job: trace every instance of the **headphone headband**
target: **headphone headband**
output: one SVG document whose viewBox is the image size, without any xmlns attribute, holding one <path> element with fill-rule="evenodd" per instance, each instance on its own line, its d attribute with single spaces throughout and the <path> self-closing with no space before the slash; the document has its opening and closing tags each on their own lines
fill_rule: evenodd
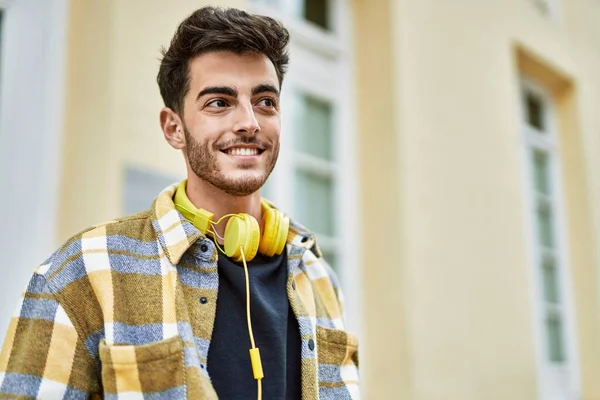
<svg viewBox="0 0 600 400">
<path fill-rule="evenodd" d="M 237 261 L 241 261 L 240 247 L 244 248 L 244 252 L 247 260 L 251 260 L 259 250 L 263 254 L 270 256 L 281 253 L 286 245 L 289 227 L 289 219 L 280 211 L 274 208 L 268 201 L 261 199 L 262 218 L 260 225 L 251 215 L 244 213 L 227 215 L 223 217 L 235 217 L 228 220 L 225 230 L 225 254 Z M 175 192 L 174 199 L 175 208 L 201 232 L 205 235 L 212 232 L 215 243 L 219 246 L 216 240 L 217 235 L 213 226 L 221 221 L 214 221 L 214 213 L 195 207 L 186 194 L 187 179 L 182 181 Z"/>
</svg>

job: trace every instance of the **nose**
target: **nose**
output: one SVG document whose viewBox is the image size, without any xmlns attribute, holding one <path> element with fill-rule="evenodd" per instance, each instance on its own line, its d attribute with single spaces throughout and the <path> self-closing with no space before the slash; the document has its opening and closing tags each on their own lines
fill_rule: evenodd
<svg viewBox="0 0 600 400">
<path fill-rule="evenodd" d="M 236 120 L 233 129 L 236 134 L 247 136 L 252 136 L 260 131 L 260 126 L 257 120 L 252 106 L 250 105 L 239 106 L 236 116 Z"/>
</svg>

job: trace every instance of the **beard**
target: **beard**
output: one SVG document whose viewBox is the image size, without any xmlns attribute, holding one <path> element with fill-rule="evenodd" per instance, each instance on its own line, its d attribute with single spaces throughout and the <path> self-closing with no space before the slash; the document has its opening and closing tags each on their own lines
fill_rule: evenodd
<svg viewBox="0 0 600 400">
<path fill-rule="evenodd" d="M 186 140 L 186 152 L 189 164 L 192 170 L 198 177 L 224 192 L 230 195 L 240 197 L 249 195 L 259 190 L 264 184 L 270 175 L 276 163 L 279 152 L 279 142 L 274 146 L 257 140 L 255 137 L 241 137 L 237 140 L 219 144 L 218 142 L 214 144 L 211 149 L 208 142 L 200 142 L 195 140 L 184 125 L 184 132 Z M 219 166 L 215 153 L 221 148 L 232 146 L 237 144 L 254 144 L 263 148 L 265 152 L 269 151 L 265 170 L 263 174 L 259 176 L 244 176 L 236 178 L 229 178 L 224 174 Z M 244 168 L 242 165 L 237 168 Z"/>
</svg>

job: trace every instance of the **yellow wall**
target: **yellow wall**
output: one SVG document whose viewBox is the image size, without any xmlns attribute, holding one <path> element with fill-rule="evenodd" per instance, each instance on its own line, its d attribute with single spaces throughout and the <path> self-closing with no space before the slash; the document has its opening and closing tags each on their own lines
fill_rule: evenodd
<svg viewBox="0 0 600 400">
<path fill-rule="evenodd" d="M 370 132 L 362 141 L 362 202 L 368 211 L 362 221 L 370 251 L 364 253 L 366 345 L 362 358 L 371 369 L 366 371 L 368 398 L 384 398 L 398 392 L 397 398 L 424 399 L 533 399 L 538 395 L 532 320 L 532 284 L 525 233 L 524 176 L 521 152 L 518 87 L 518 74 L 524 58 L 518 48 L 535 49 L 556 79 L 573 82 L 571 88 L 554 97 L 562 109 L 560 116 L 563 129 L 563 157 L 567 215 L 570 227 L 570 260 L 573 278 L 584 399 L 600 399 L 600 361 L 598 307 L 598 264 L 593 246 L 599 238 L 591 236 L 598 221 L 598 206 L 591 208 L 600 188 L 598 172 L 600 119 L 595 112 L 600 104 L 600 28 L 600 6 L 584 1 L 564 2 L 566 26 L 549 23 L 525 0 L 486 2 L 467 0 L 444 2 L 428 0 L 355 1 L 356 42 L 361 132 Z M 388 167 L 380 158 L 391 161 Z"/>
<path fill-rule="evenodd" d="M 400 206 L 404 194 L 400 192 L 400 173 L 403 160 L 397 155 L 398 145 L 404 132 L 400 125 L 404 114 L 399 104 L 400 96 L 393 83 L 398 80 L 396 65 L 398 55 L 393 28 L 393 20 L 389 16 L 394 10 L 390 2 L 355 1 L 353 10 L 355 31 L 356 93 L 359 108 L 357 133 L 368 132 L 358 136 L 361 159 L 357 160 L 360 180 L 362 212 L 362 235 L 361 242 L 366 248 L 362 262 L 363 272 L 362 340 L 360 346 L 362 390 L 369 400 L 390 398 L 411 399 L 409 388 L 412 373 L 409 362 L 407 316 L 411 312 L 406 287 L 405 239 L 400 223 Z"/>
<path fill-rule="evenodd" d="M 111 201 L 111 194 L 107 192 L 111 177 L 106 170 L 115 157 L 107 151 L 110 134 L 107 117 L 111 99 L 108 73 L 111 51 L 110 41 L 98 39 L 110 37 L 110 3 L 105 1 L 72 1 L 71 6 L 68 33 L 68 52 L 66 80 L 67 84 L 64 123 L 65 128 L 64 137 L 62 187 L 58 223 L 58 242 L 62 242 L 78 231 L 92 224 L 109 219 L 111 209 L 105 205 L 105 201 Z"/>
</svg>

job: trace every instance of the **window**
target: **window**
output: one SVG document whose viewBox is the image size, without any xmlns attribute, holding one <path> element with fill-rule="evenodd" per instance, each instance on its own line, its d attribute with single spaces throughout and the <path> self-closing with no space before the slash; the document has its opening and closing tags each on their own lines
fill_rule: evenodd
<svg viewBox="0 0 600 400">
<path fill-rule="evenodd" d="M 356 235 L 359 228 L 357 220 L 357 172 L 355 168 L 355 137 L 352 108 L 351 54 L 349 2 L 342 0 L 247 0 L 250 12 L 271 16 L 283 22 L 290 32 L 290 46 L 291 60 L 282 89 L 282 126 L 280 156 L 277 164 L 262 193 L 298 222 L 315 233 L 324 257 L 336 271 L 344 288 L 349 329 L 359 334 L 359 301 Z"/>
<path fill-rule="evenodd" d="M 306 20 L 311 22 L 328 30 L 330 24 L 329 15 L 328 4 L 329 2 L 325 0 L 305 0 L 300 2 L 303 7 L 303 11 L 302 15 Z"/>
<path fill-rule="evenodd" d="M 266 9 L 274 9 L 281 13 L 286 12 L 292 17 L 298 20 L 303 20 L 327 30 L 331 30 L 332 22 L 331 16 L 330 18 L 332 1 L 328 0 L 255 0 L 251 2 L 251 6 L 258 8 L 262 14 L 267 14 Z"/>
<path fill-rule="evenodd" d="M 333 152 L 332 134 L 333 120 L 332 105 L 327 101 L 318 99 L 308 94 L 297 92 L 296 96 L 294 130 L 294 180 L 293 184 L 296 218 L 319 235 L 319 242 L 325 258 L 334 269 L 338 268 L 335 261 L 337 250 L 335 243 L 338 233 L 335 211 L 336 173 L 337 164 Z"/>
<path fill-rule="evenodd" d="M 263 195 L 291 213 L 293 218 L 316 234 L 325 258 L 335 270 L 341 273 L 340 255 L 344 250 L 341 244 L 341 233 L 344 229 L 340 216 L 338 198 L 354 196 L 341 183 L 339 171 L 344 168 L 339 151 L 343 146 L 337 138 L 340 127 L 338 110 L 347 106 L 344 100 L 346 83 L 343 72 L 349 62 L 343 55 L 342 49 L 350 45 L 343 40 L 344 32 L 333 19 L 330 11 L 334 6 L 341 7 L 342 2 L 334 0 L 255 0 L 250 3 L 251 11 L 272 16 L 284 22 L 291 35 L 290 50 L 293 56 L 282 92 L 282 103 L 286 111 L 282 125 L 282 144 L 278 164 L 263 191 Z"/>
<path fill-rule="evenodd" d="M 573 314 L 570 307 L 569 281 L 567 262 L 565 222 L 563 217 L 559 149 L 559 137 L 556 127 L 552 100 L 545 91 L 529 81 L 524 79 L 522 83 L 522 104 L 524 147 L 527 175 L 527 203 L 529 207 L 528 222 L 530 229 L 532 259 L 535 282 L 535 301 L 537 338 L 540 350 L 540 376 L 542 399 L 565 398 L 572 398 L 575 391 L 576 371 Z"/>
</svg>

